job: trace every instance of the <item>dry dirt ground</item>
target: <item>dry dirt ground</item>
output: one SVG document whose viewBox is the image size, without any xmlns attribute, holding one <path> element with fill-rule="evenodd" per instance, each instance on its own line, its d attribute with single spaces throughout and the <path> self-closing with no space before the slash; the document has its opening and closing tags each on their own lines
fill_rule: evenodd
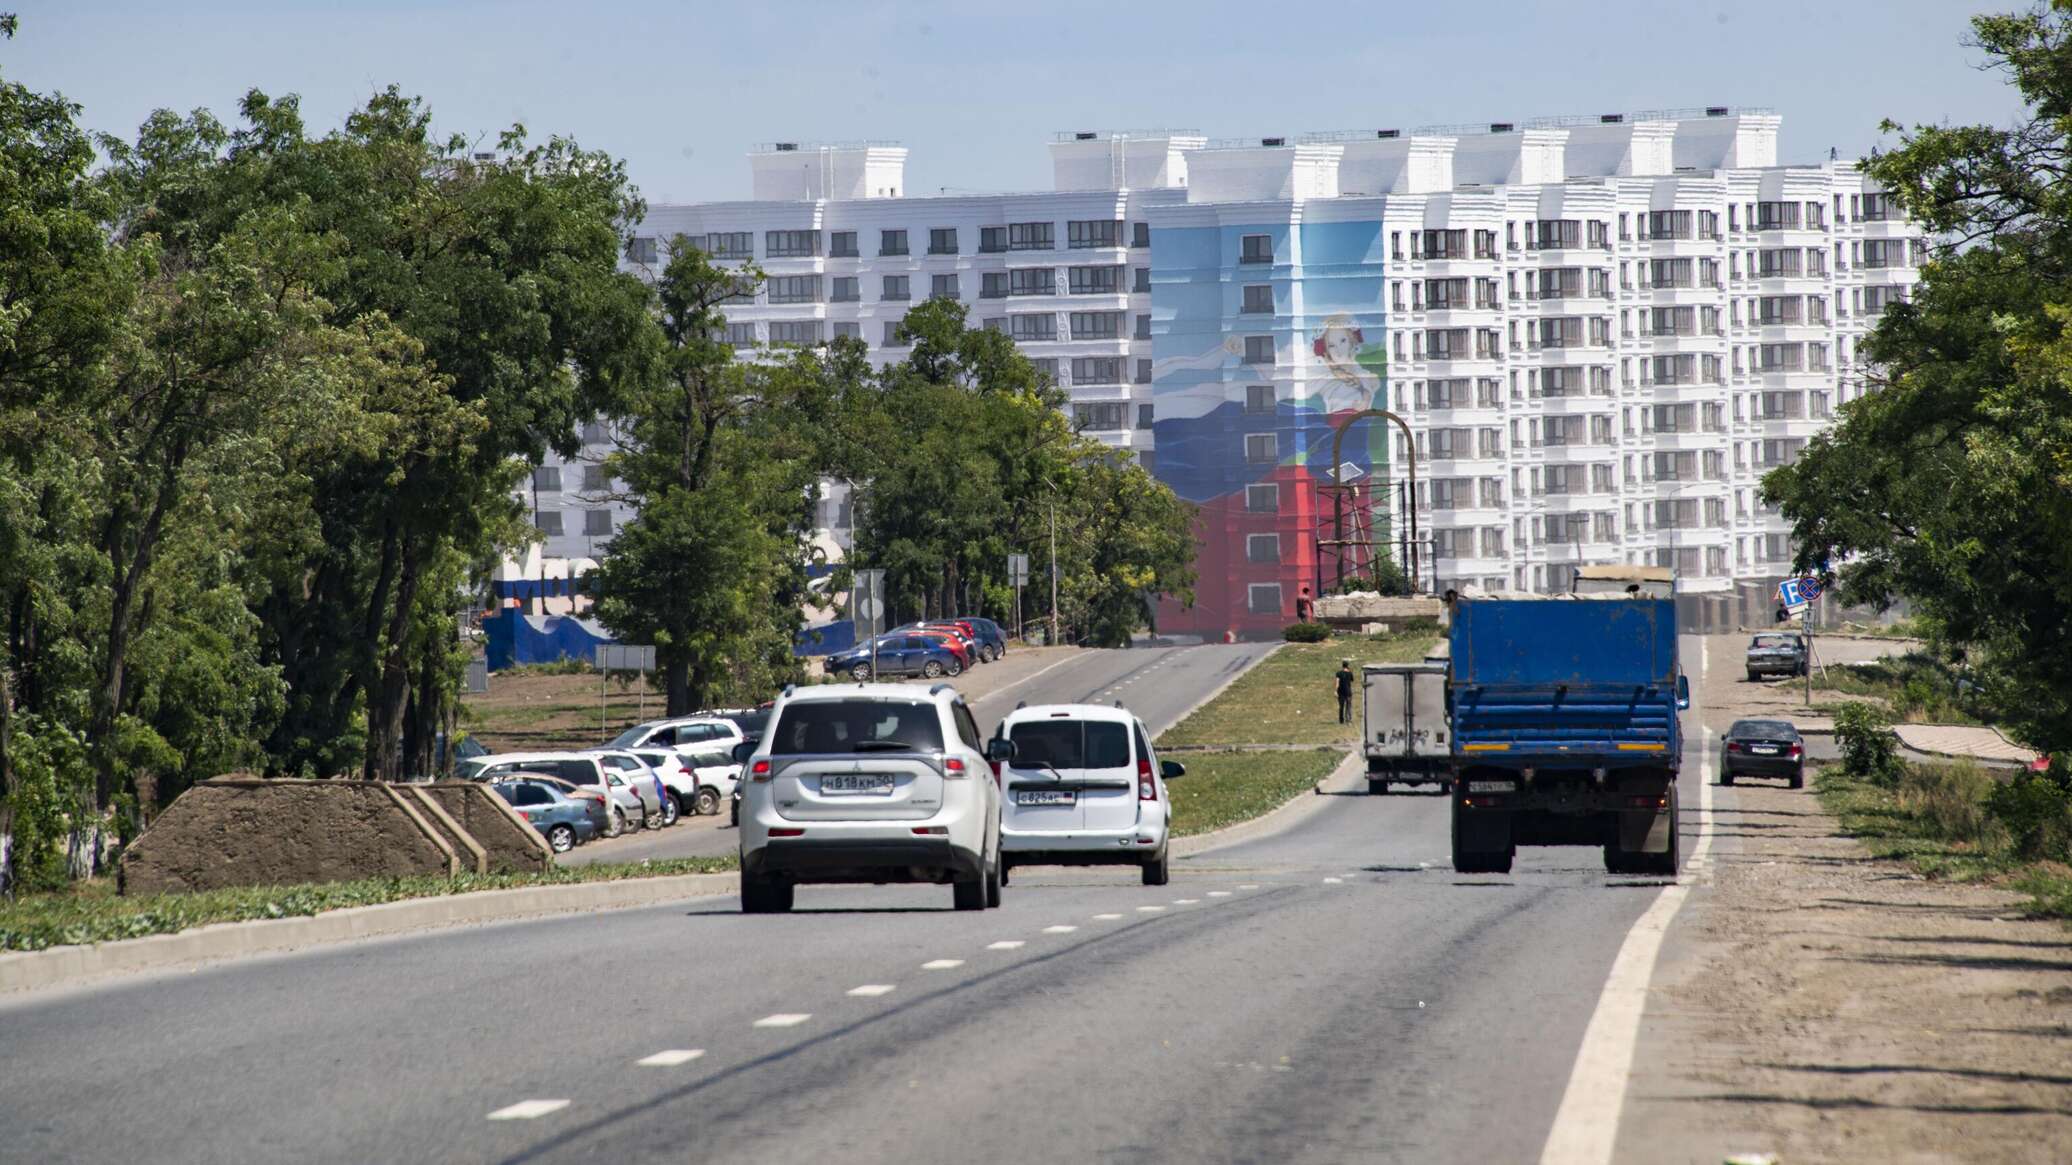
<svg viewBox="0 0 2072 1165">
<path fill-rule="evenodd" d="M 1771 1153 L 1783 1165 L 1801 1162 L 2072 1162 L 2072 932 L 2062 922 L 2022 919 L 2015 895 L 1991 888 L 1926 881 L 1897 862 L 1872 860 L 1821 808 L 1812 791 L 1746 784 L 1714 789 L 1713 860 L 1670 932 L 1655 974 L 1616 1154 L 1622 1162 L 1718 1162 L 1733 1153 Z M 1721 686 L 1745 687 L 1735 654 L 1724 659 L 1715 644 L 1702 692 L 1715 735 L 1735 713 L 1737 701 L 1713 697 Z"/>
</svg>

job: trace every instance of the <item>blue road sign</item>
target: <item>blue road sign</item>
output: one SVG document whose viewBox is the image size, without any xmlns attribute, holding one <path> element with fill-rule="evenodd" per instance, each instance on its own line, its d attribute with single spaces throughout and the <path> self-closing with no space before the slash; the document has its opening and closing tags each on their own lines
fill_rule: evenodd
<svg viewBox="0 0 2072 1165">
<path fill-rule="evenodd" d="M 1781 580 L 1776 589 L 1778 603 L 1788 607 L 1795 607 L 1817 600 L 1822 592 L 1822 582 L 1816 577 L 1800 577 Z"/>
</svg>

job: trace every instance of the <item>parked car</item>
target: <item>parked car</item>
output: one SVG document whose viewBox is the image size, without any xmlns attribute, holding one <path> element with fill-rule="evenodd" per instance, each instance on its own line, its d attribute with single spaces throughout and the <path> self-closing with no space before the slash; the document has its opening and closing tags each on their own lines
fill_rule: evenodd
<svg viewBox="0 0 2072 1165">
<path fill-rule="evenodd" d="M 1722 740 L 1721 784 L 1732 785 L 1738 777 L 1758 776 L 1786 779 L 1790 788 L 1802 788 L 1805 759 L 1803 738 L 1794 725 L 1786 721 L 1766 719 L 1736 720 Z"/>
<path fill-rule="evenodd" d="M 1004 631 L 998 624 L 989 619 L 981 617 L 969 617 L 965 621 L 969 623 L 977 634 L 981 647 L 987 650 L 989 660 L 996 661 L 1007 653 L 1008 641 Z"/>
<path fill-rule="evenodd" d="M 962 665 L 953 651 L 934 637 L 900 633 L 878 637 L 875 666 L 877 675 L 890 676 L 918 675 L 927 677 L 954 676 L 961 673 Z M 867 643 L 829 657 L 826 666 L 831 675 L 846 675 L 861 683 L 874 678 L 871 646 Z"/>
<path fill-rule="evenodd" d="M 594 794 L 583 794 L 560 780 L 528 773 L 518 773 L 491 782 L 492 789 L 542 835 L 554 852 L 563 853 L 603 833 L 607 814 L 603 798 Z"/>
<path fill-rule="evenodd" d="M 740 829 L 741 900 L 744 913 L 788 912 L 798 884 L 921 882 L 951 885 L 956 910 L 980 910 L 1000 904 L 1000 792 L 988 769 L 979 730 L 964 699 L 947 683 L 927 687 L 871 684 L 788 688 L 775 707 L 770 730 L 757 745 L 740 750 L 746 763 Z"/>
<path fill-rule="evenodd" d="M 738 827 L 740 822 L 740 810 L 742 795 L 742 782 L 738 778 L 741 770 L 736 767 L 737 780 L 729 800 L 730 804 L 730 827 Z M 737 746 L 737 751 L 745 750 L 751 753 L 760 741 L 760 735 L 745 741 L 743 745 Z"/>
<path fill-rule="evenodd" d="M 729 750 L 744 737 L 743 729 L 732 719 L 722 714 L 699 714 L 691 716 L 650 721 L 631 727 L 601 747 L 623 749 L 662 747 L 681 749 L 700 746 Z"/>
<path fill-rule="evenodd" d="M 521 771 L 555 776 L 575 786 L 608 795 L 612 804 L 604 832 L 607 837 L 618 837 L 630 823 L 645 825 L 649 811 L 661 813 L 659 802 L 651 786 L 645 790 L 628 782 L 617 768 L 607 768 L 597 755 L 585 753 L 506 753 L 476 758 L 462 765 L 461 777 L 471 780 L 492 780 Z"/>
<path fill-rule="evenodd" d="M 661 773 L 663 767 L 677 767 L 676 755 L 668 750 L 652 750 L 646 755 L 630 750 L 592 749 L 586 751 L 599 757 L 607 767 L 616 769 L 630 786 L 642 793 L 644 824 L 647 828 L 662 828 L 676 824 L 682 812 L 680 804 Z"/>
<path fill-rule="evenodd" d="M 1755 634 L 1746 652 L 1746 670 L 1749 681 L 1756 681 L 1767 675 L 1803 676 L 1808 669 L 1808 654 L 1804 638 L 1796 633 L 1775 632 Z"/>
<path fill-rule="evenodd" d="M 906 630 L 905 634 L 933 639 L 949 648 L 956 657 L 960 670 L 967 670 L 979 662 L 976 643 L 954 627 L 922 626 Z"/>
<path fill-rule="evenodd" d="M 1168 833 L 1171 804 L 1164 781 L 1184 775 L 1181 764 L 1158 760 L 1141 721 L 1122 707 L 1082 704 L 1018 707 L 1001 723 L 986 752 L 1004 789 L 1002 812 L 1002 881 L 1016 864 L 1120 864 L 1140 867 L 1144 885 L 1165 885 L 1169 879 Z"/>
<path fill-rule="evenodd" d="M 717 709 L 698 712 L 695 716 L 708 719 L 724 719 L 734 724 L 739 730 L 740 738 L 759 737 L 765 729 L 774 702 L 766 702 L 756 708 L 739 708 Z"/>
<path fill-rule="evenodd" d="M 968 644 L 975 660 L 979 662 L 991 662 L 999 657 L 1004 649 L 1004 638 L 990 622 L 971 618 L 960 618 L 955 620 L 926 622 L 923 627 L 948 630 L 954 629 L 961 639 Z M 993 626 L 992 636 L 987 633 L 986 626 Z"/>
<path fill-rule="evenodd" d="M 634 750 L 660 774 L 681 812 L 685 814 L 708 815 L 717 814 L 722 803 L 732 796 L 738 781 L 739 768 L 727 750 L 677 750 L 658 748 Z"/>
<path fill-rule="evenodd" d="M 928 634 L 946 637 L 958 645 L 968 657 L 967 663 L 984 662 L 980 659 L 976 634 L 968 624 L 954 620 L 936 620 L 911 623 L 891 629 L 891 634 Z"/>
</svg>

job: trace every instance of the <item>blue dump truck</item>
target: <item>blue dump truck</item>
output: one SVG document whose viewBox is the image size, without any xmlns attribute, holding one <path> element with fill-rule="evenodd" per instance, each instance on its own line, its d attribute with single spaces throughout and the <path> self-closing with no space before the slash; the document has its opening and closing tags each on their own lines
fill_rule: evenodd
<svg viewBox="0 0 2072 1165">
<path fill-rule="evenodd" d="M 1546 597 L 1456 598 L 1452 604 L 1448 692 L 1452 745 L 1452 855 L 1457 872 L 1508 872 L 1518 845 L 1602 845 L 1607 870 L 1624 874 L 1675 874 L 1678 862 L 1676 781 L 1682 752 L 1678 710 L 1688 706 L 1687 682 L 1679 671 L 1674 598 L 1649 596 L 1636 587 L 1624 593 Z"/>
</svg>

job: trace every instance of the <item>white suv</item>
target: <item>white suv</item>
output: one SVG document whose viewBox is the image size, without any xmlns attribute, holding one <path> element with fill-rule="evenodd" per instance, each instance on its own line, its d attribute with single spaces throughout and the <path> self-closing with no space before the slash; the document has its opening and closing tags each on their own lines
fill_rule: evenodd
<svg viewBox="0 0 2072 1165">
<path fill-rule="evenodd" d="M 681 752 L 730 749 L 745 738 L 741 727 L 731 720 L 716 716 L 693 716 L 647 722 L 630 727 L 602 748 L 625 749 L 668 747 Z"/>
<path fill-rule="evenodd" d="M 772 711 L 769 728 L 754 746 L 743 746 L 740 821 L 741 907 L 746 914 L 789 911 L 798 883 L 950 883 L 957 910 L 979 910 L 1000 904 L 1000 789 L 986 765 L 980 732 L 965 702 L 949 684 L 927 687 L 892 684 L 846 684 L 787 689 Z"/>
<path fill-rule="evenodd" d="M 1164 781 L 1184 775 L 1183 765 L 1157 759 L 1141 721 L 1121 706 L 1067 704 L 1018 707 L 1002 722 L 987 752 L 1004 784 L 1002 835 L 1003 875 L 1014 865 L 1072 864 L 1119 864 L 1140 866 L 1144 885 L 1168 883 L 1170 801 Z"/>
</svg>

